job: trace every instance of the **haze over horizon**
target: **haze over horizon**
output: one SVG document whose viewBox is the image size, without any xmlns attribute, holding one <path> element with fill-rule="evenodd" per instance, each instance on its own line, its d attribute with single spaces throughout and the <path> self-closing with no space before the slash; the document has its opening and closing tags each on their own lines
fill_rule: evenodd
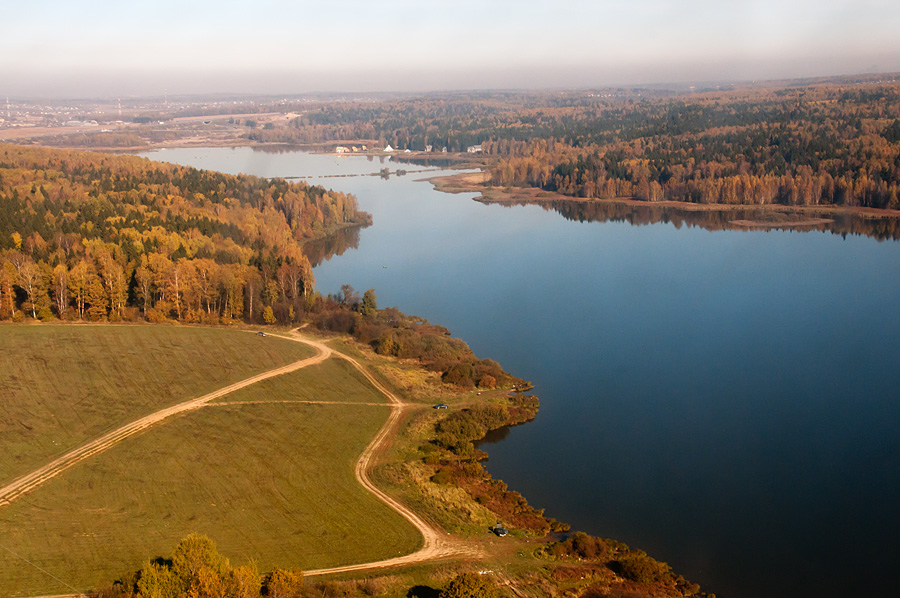
<svg viewBox="0 0 900 598">
<path fill-rule="evenodd" d="M 165 0 L 141 5 L 103 0 L 86 7 L 69 2 L 38 1 L 7 6 L 0 33 L 0 94 L 15 97 L 86 97 L 208 93 L 293 94 L 319 91 L 355 92 L 509 88 L 592 87 L 634 84 L 756 80 L 900 71 L 900 3 L 888 0 L 762 0 L 737 2 L 640 0 L 628 2 L 569 0 L 552 3 L 521 1 L 420 3 L 409 0 L 281 3 L 265 0 L 255 3 Z"/>
</svg>

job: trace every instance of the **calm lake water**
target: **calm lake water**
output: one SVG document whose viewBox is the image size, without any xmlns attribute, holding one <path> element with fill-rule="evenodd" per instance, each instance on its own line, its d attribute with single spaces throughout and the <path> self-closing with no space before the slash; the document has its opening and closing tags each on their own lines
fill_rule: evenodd
<svg viewBox="0 0 900 598">
<path fill-rule="evenodd" d="M 212 148 L 156 151 L 150 157 L 204 168 L 269 176 L 308 176 L 375 173 L 385 167 L 407 169 L 406 177 L 313 178 L 310 182 L 357 194 L 361 208 L 373 214 L 374 225 L 358 233 L 359 248 L 322 262 L 315 270 L 319 290 L 328 294 L 347 282 L 360 291 L 375 287 L 379 302 L 446 326 L 482 356 L 496 359 L 510 372 L 533 381 L 542 403 L 539 417 L 490 447 L 488 469 L 550 515 L 589 533 L 621 540 L 671 564 L 676 571 L 725 598 L 895 595 L 900 542 L 900 243 L 822 232 L 709 230 L 683 222 L 634 226 L 626 222 L 597 222 L 537 206 L 499 207 L 471 201 L 473 195 L 436 193 L 416 167 L 363 158 Z"/>
</svg>

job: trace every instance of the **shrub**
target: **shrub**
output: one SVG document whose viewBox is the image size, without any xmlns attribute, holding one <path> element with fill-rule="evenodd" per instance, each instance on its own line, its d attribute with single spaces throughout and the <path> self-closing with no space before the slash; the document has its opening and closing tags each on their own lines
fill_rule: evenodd
<svg viewBox="0 0 900 598">
<path fill-rule="evenodd" d="M 617 550 L 615 543 L 605 539 L 591 536 L 582 532 L 577 532 L 564 541 L 550 543 L 544 548 L 544 552 L 556 558 L 576 558 L 590 560 L 608 560 Z"/>
<path fill-rule="evenodd" d="M 497 386 L 497 382 L 496 378 L 488 374 L 484 374 L 478 381 L 477 386 L 480 388 L 492 389 Z"/>
<path fill-rule="evenodd" d="M 499 594 L 497 587 L 484 576 L 473 573 L 463 573 L 455 577 L 439 594 L 439 598 L 497 598 Z"/>
<path fill-rule="evenodd" d="M 355 327 L 357 314 L 348 310 L 333 310 L 323 312 L 316 324 L 318 328 L 341 333 L 352 333 Z"/>
<path fill-rule="evenodd" d="M 475 376 L 475 371 L 473 364 L 460 362 L 450 367 L 442 376 L 442 380 L 447 383 L 463 387 L 474 387 L 473 377 Z"/>
<path fill-rule="evenodd" d="M 146 311 L 145 316 L 148 322 L 153 323 L 161 323 L 165 321 L 166 317 L 165 312 L 156 308 L 151 308 Z"/>
<path fill-rule="evenodd" d="M 303 594 L 303 573 L 300 569 L 285 570 L 276 567 L 266 580 L 266 595 L 272 598 L 302 598 Z"/>
<path fill-rule="evenodd" d="M 615 562 L 614 569 L 618 574 L 627 579 L 638 582 L 646 583 L 650 583 L 662 580 L 668 578 L 671 574 L 671 569 L 667 564 L 655 560 L 642 551 L 635 551 Z"/>
<path fill-rule="evenodd" d="M 437 471 L 431 478 L 433 482 L 440 484 L 452 484 L 455 479 L 451 469 L 447 467 L 444 467 Z"/>
</svg>

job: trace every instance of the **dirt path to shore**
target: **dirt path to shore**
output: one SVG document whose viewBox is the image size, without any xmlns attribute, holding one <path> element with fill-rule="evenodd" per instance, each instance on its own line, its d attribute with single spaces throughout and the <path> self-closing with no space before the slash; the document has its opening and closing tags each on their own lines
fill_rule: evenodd
<svg viewBox="0 0 900 598">
<path fill-rule="evenodd" d="M 361 455 L 355 467 L 355 476 L 362 486 L 406 519 L 422 534 L 424 541 L 422 548 L 411 554 L 380 561 L 305 571 L 304 576 L 315 576 L 329 574 L 386 568 L 414 564 L 454 556 L 464 556 L 477 557 L 480 553 L 474 547 L 453 539 L 424 520 L 408 507 L 379 489 L 370 479 L 369 473 L 378 454 L 387 447 L 400 425 L 404 411 L 410 407 L 384 386 L 354 359 L 342 353 L 334 351 L 334 355 L 347 361 L 364 376 L 380 392 L 389 400 L 392 410 L 387 422 L 382 427 Z"/>
<path fill-rule="evenodd" d="M 389 400 L 389 404 L 372 404 L 390 407 L 391 412 L 386 422 L 360 456 L 356 464 L 354 474 L 361 485 L 412 524 L 423 535 L 423 546 L 415 553 L 378 561 L 305 571 L 306 576 L 379 569 L 408 565 L 455 556 L 477 557 L 481 554 L 478 548 L 450 537 L 424 520 L 411 509 L 376 487 L 369 476 L 377 456 L 385 450 L 398 430 L 404 414 L 411 406 L 405 403 L 375 378 L 359 362 L 319 341 L 304 337 L 296 329 L 288 335 L 270 334 L 280 338 L 305 344 L 317 349 L 317 355 L 251 377 L 200 397 L 166 408 L 134 421 L 67 453 L 44 466 L 0 488 L 0 507 L 7 505 L 75 465 L 105 451 L 132 436 L 175 415 L 208 406 L 214 400 L 261 381 L 320 363 L 332 356 L 346 360 Z"/>
</svg>

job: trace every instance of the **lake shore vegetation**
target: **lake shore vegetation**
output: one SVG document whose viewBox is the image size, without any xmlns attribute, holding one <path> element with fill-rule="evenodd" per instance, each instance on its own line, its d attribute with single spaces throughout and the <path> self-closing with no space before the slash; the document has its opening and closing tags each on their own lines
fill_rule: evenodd
<svg viewBox="0 0 900 598">
<path fill-rule="evenodd" d="M 302 183 L 242 175 L 234 176 L 124 156 L 1 145 L 0 150 L 0 320 L 51 319 L 102 321 L 136 320 L 217 323 L 237 320 L 274 322 L 275 318 L 290 319 L 303 312 L 315 286 L 311 267 L 301 248 L 305 241 L 322 238 L 342 228 L 369 224 L 370 216 L 358 209 L 355 197 Z"/>
<path fill-rule="evenodd" d="M 282 341 L 218 327 L 39 325 L 53 320 L 222 325 L 243 321 L 271 326 L 306 324 L 363 362 L 372 379 L 329 362 L 257 383 L 137 435 L 69 468 L 0 510 L 5 539 L 16 545 L 0 569 L 0 583 L 14 596 L 103 586 L 103 579 L 120 581 L 94 592 L 98 596 L 312 596 L 481 595 L 513 593 L 667 596 L 697 595 L 698 590 L 646 555 L 615 543 L 573 565 L 563 549 L 545 548 L 569 529 L 487 474 L 476 443 L 490 431 L 531 420 L 540 407 L 527 382 L 504 371 L 494 360 L 478 358 L 446 329 L 392 308 L 380 309 L 373 289 L 360 295 L 348 286 L 328 298 L 315 292 L 309 263 L 298 248 L 303 241 L 369 221 L 350 196 L 281 181 L 221 175 L 138 159 L 4 146 L 0 168 L 4 234 L 0 265 L 0 318 L 35 325 L 4 324 L 3 349 L 15 361 L 31 350 L 39 383 L 22 385 L 15 368 L 7 372 L 22 416 L 5 422 L 4 443 L 13 438 L 13 475 L 149 411 L 203 392 L 208 386 L 309 355 L 291 342 L 281 357 L 248 345 L 261 342 L 276 350 Z M 373 394 L 376 380 L 403 398 L 402 423 L 371 470 L 372 480 L 468 548 L 438 564 L 420 563 L 365 579 L 346 573 L 302 586 L 300 569 L 371 560 L 414 550 L 418 540 L 395 514 L 364 491 L 353 476 L 353 462 L 382 423 L 387 405 Z M 110 389 L 73 404 L 58 389 L 86 386 L 73 372 L 99 372 L 97 383 Z M 216 376 L 193 363 L 209 354 L 215 370 L 233 357 L 221 345 L 233 342 L 235 354 L 255 356 Z M 248 564 L 232 568 L 197 531 L 207 534 Z M 66 432 L 65 443 L 32 444 L 19 428 L 34 436 L 55 438 L 57 428 Z M 172 377 L 185 383 L 160 397 L 154 382 Z M 37 404 L 47 415 L 48 429 L 37 429 L 31 414 Z M 135 379 L 149 394 L 120 402 Z M 180 559 L 195 549 L 202 553 L 186 571 Z M 489 575 L 487 585 L 474 583 L 471 574 Z M 359 532 L 375 543 L 350 541 Z M 160 556 L 175 546 L 172 558 Z"/>
</svg>

